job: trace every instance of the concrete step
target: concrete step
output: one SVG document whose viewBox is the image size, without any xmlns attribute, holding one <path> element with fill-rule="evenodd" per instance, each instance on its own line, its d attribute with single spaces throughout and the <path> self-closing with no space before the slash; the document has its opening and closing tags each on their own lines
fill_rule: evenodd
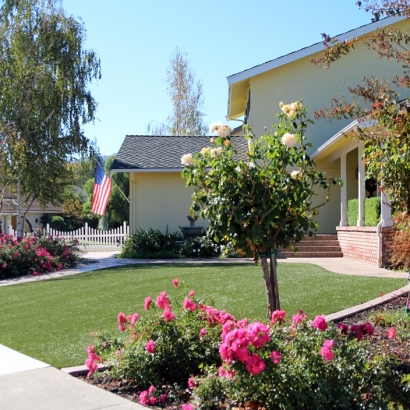
<svg viewBox="0 0 410 410">
<path fill-rule="evenodd" d="M 336 244 L 332 244 L 326 243 L 322 245 L 309 244 L 305 244 L 299 243 L 297 245 L 298 252 L 323 251 L 329 252 L 330 251 L 335 251 L 340 253 L 341 249 L 338 242 L 334 243 Z M 292 252 L 291 248 L 289 251 Z"/>
<path fill-rule="evenodd" d="M 291 251 L 282 251 L 284 252 L 279 252 L 279 259 L 282 258 L 304 258 L 337 257 L 343 257 L 343 253 L 340 251 L 315 251 L 303 252 L 299 251 L 298 253 L 295 253 Z"/>
</svg>

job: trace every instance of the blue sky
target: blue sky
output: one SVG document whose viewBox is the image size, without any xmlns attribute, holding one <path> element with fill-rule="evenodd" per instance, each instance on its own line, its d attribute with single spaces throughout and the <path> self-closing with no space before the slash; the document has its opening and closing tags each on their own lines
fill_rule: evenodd
<svg viewBox="0 0 410 410">
<path fill-rule="evenodd" d="M 203 84 L 205 103 L 206 123 L 224 120 L 227 110 L 228 87 L 226 77 L 275 58 L 321 41 L 321 32 L 334 36 L 369 23 L 372 16 L 357 8 L 355 0 L 295 0 L 291 1 L 263 0 L 206 0 L 62 0 L 62 6 L 68 14 L 83 20 L 87 31 L 86 48 L 95 50 L 101 59 L 102 79 L 92 84 L 90 88 L 98 104 L 97 121 L 84 127 L 87 138 L 95 139 L 103 155 L 109 155 L 118 152 L 125 135 L 147 134 L 147 125 L 152 120 L 164 122 L 172 109 L 163 80 L 171 55 L 177 47 L 187 54 L 192 69 Z M 235 127 L 238 123 L 232 121 L 231 126 Z"/>
</svg>

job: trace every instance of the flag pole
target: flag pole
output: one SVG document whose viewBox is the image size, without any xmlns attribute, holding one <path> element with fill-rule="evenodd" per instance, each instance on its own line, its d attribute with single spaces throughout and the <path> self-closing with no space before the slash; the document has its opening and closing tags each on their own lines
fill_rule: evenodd
<svg viewBox="0 0 410 410">
<path fill-rule="evenodd" d="M 106 174 L 107 176 L 111 181 L 118 189 L 122 195 L 125 200 L 129 203 L 131 203 L 130 202 L 129 198 L 125 195 L 121 189 L 111 177 L 111 176 Z M 95 161 L 97 162 L 104 171 L 105 174 L 105 171 L 104 166 L 101 165 L 97 159 Z"/>
</svg>

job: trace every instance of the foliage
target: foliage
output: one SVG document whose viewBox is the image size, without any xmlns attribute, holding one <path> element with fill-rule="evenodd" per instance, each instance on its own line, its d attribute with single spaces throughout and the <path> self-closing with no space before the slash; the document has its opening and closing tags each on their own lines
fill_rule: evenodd
<svg viewBox="0 0 410 410">
<path fill-rule="evenodd" d="M 358 215 L 358 199 L 356 198 L 357 199 L 352 199 L 348 201 L 347 206 L 347 217 L 349 226 L 355 226 L 357 225 Z"/>
<path fill-rule="evenodd" d="M 156 229 L 143 230 L 140 227 L 136 232 L 127 239 L 120 255 L 120 257 L 129 258 L 146 258 L 151 256 L 157 256 L 160 251 L 162 256 L 167 255 L 175 257 L 176 258 L 179 252 L 179 248 L 176 242 L 184 240 L 181 232 L 169 233 L 167 228 L 164 235 L 160 230 Z"/>
<path fill-rule="evenodd" d="M 10 235 L 0 233 L 0 264 L 1 268 L 0 273 L 0 278 L 7 278 L 33 274 L 35 276 L 45 272 L 50 272 L 70 268 L 76 266 L 80 260 L 80 252 L 77 241 L 66 241 L 60 238 L 47 237 L 42 235 L 32 234 L 19 240 Z"/>
<path fill-rule="evenodd" d="M 0 127 L 1 131 L 0 174 L 7 177 L 3 184 L 17 185 L 18 180 L 21 184 L 21 192 L 27 203 L 33 197 L 44 207 L 49 203 L 55 204 L 64 187 L 72 182 L 71 174 L 65 165 L 79 154 L 86 154 L 89 142 L 82 132 L 82 125 L 93 120 L 96 107 L 96 103 L 88 88 L 88 83 L 100 76 L 100 62 L 94 52 L 84 49 L 85 31 L 83 24 L 66 15 L 63 10 L 56 6 L 56 0 L 3 0 L 0 10 L 0 78 L 2 93 L 0 104 Z"/>
<path fill-rule="evenodd" d="M 381 212 L 381 198 L 379 197 L 373 197 L 371 198 L 366 198 L 364 203 L 365 225 L 368 226 L 378 226 L 376 225 L 380 222 Z"/>
<path fill-rule="evenodd" d="M 406 94 L 410 86 L 410 78 L 408 69 L 410 61 L 410 52 L 407 47 L 410 37 L 410 31 L 391 26 L 366 35 L 362 40 L 369 50 L 373 51 L 381 58 L 395 61 L 397 67 L 402 67 L 403 71 L 389 80 L 384 78 L 378 79 L 370 74 L 363 79 L 363 84 L 347 88 L 352 97 L 351 101 L 343 97 L 334 98 L 328 109 L 320 110 L 315 113 L 315 117 L 325 117 L 330 119 L 351 118 L 359 118 L 359 126 L 355 132 L 356 136 L 362 140 L 366 141 L 364 156 L 366 167 L 366 178 L 372 177 L 381 182 L 380 188 L 389 195 L 392 204 L 401 208 L 410 214 L 410 142 L 409 138 L 410 122 L 410 107 L 408 98 L 404 99 L 400 96 L 399 91 Z M 410 2 L 406 0 L 395 1 L 387 0 L 369 0 L 357 2 L 359 6 L 372 13 L 377 18 L 384 16 L 404 15 L 408 20 L 410 13 Z M 354 44 L 359 40 L 351 39 L 340 42 L 324 34 L 324 41 L 326 48 L 321 58 L 312 60 L 315 64 L 330 67 L 333 62 L 354 51 Z"/>
<path fill-rule="evenodd" d="M 188 292 L 186 286 L 180 297 L 170 298 L 164 290 L 154 300 L 150 297 L 145 298 L 144 307 L 149 312 L 142 314 L 135 313 L 128 316 L 120 311 L 117 318 L 118 328 L 122 335 L 117 338 L 106 334 L 97 334 L 96 343 L 88 347 L 88 357 L 86 361 L 90 376 L 96 371 L 98 363 L 103 362 L 112 366 L 109 374 L 136 384 L 142 390 L 139 401 L 143 404 L 156 404 L 145 401 L 149 395 L 166 394 L 161 389 L 175 383 L 192 391 L 193 402 L 198 408 L 210 409 L 223 402 L 226 406 L 246 404 L 256 407 L 287 409 L 295 408 L 318 409 L 370 409 L 387 408 L 394 390 L 401 392 L 394 399 L 403 404 L 409 399 L 404 387 L 400 387 L 400 375 L 397 371 L 395 360 L 381 353 L 375 357 L 367 347 L 374 332 L 373 326 L 368 322 L 361 325 L 327 324 L 322 316 L 317 316 L 313 322 L 308 322 L 307 317 L 301 310 L 287 321 L 285 311 L 274 311 L 269 323 L 251 322 L 247 319 L 237 320 L 226 311 L 219 311 L 197 297 L 194 291 Z M 180 279 L 173 279 L 174 287 L 182 288 Z"/>
<path fill-rule="evenodd" d="M 186 238 L 180 250 L 180 252 L 184 257 L 193 258 L 197 257 L 202 258 L 217 257 L 221 254 L 221 250 L 219 245 L 213 241 L 210 237 L 205 235 L 203 236 L 196 237 L 191 240 Z"/>
<path fill-rule="evenodd" d="M 313 206 L 313 199 L 322 188 L 326 195 L 325 202 L 329 200 L 330 185 L 338 182 L 332 178 L 327 179 L 324 173 L 316 170 L 315 163 L 306 150 L 313 145 L 306 142 L 305 134 L 308 122 L 305 109 L 299 101 L 288 105 L 281 103 L 282 113 L 277 115 L 281 123 L 272 125 L 277 131 L 267 133 L 256 139 L 249 128 L 246 137 L 249 150 L 238 153 L 230 140 L 228 127 L 218 124 L 211 125 L 211 130 L 218 131 L 219 137 L 211 141 L 211 146 L 194 155 L 186 154 L 180 160 L 186 165 L 182 173 L 187 186 L 194 187 L 193 202 L 191 213 L 200 210 L 200 216 L 210 221 L 209 229 L 216 243 L 222 240 L 231 241 L 237 252 L 246 256 L 250 251 L 256 259 L 261 258 L 267 290 L 269 309 L 274 310 L 279 306 L 279 297 L 273 273 L 267 272 L 267 258 L 280 247 L 286 248 L 302 239 L 306 235 L 312 236 L 319 225 L 314 218 L 323 203 Z"/>
<path fill-rule="evenodd" d="M 392 246 L 392 253 L 390 263 L 393 269 L 410 269 L 410 216 L 404 212 L 397 212 L 394 218 L 394 230 Z"/>
<path fill-rule="evenodd" d="M 364 201 L 364 214 L 365 226 L 377 226 L 380 220 L 381 214 L 381 197 L 374 197 L 372 198 L 366 198 Z M 347 201 L 347 217 L 349 226 L 357 226 L 358 214 L 358 198 Z"/>
<path fill-rule="evenodd" d="M 179 136 L 184 135 L 193 136 L 206 135 L 207 129 L 203 121 L 204 114 L 203 111 L 204 102 L 202 82 L 196 78 L 196 76 L 189 66 L 189 61 L 186 55 L 180 49 L 176 48 L 170 59 L 170 66 L 167 66 L 165 83 L 167 84 L 167 91 L 172 103 L 173 110 L 166 120 L 167 125 L 163 124 L 161 126 L 152 128 L 150 124 L 148 126 L 148 132 L 157 135 L 174 135 Z"/>
</svg>

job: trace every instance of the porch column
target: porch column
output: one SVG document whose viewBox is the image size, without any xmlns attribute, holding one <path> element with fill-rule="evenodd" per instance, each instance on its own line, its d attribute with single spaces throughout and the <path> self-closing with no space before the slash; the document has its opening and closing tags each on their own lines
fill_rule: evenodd
<svg viewBox="0 0 410 410">
<path fill-rule="evenodd" d="M 345 153 L 341 155 L 340 160 L 340 176 L 343 182 L 343 186 L 341 188 L 341 213 L 340 226 L 346 226 L 348 225 L 347 214 L 347 189 L 346 166 L 346 153 Z"/>
<path fill-rule="evenodd" d="M 389 197 L 383 192 L 382 191 L 381 198 L 381 214 L 382 226 L 385 227 L 389 227 L 393 226 L 393 223 L 391 217 L 391 209 Z"/>
<path fill-rule="evenodd" d="M 365 189 L 365 167 L 363 162 L 363 158 L 364 142 L 360 142 L 358 148 L 358 215 L 357 226 L 365 226 L 364 217 L 364 211 Z"/>
</svg>

